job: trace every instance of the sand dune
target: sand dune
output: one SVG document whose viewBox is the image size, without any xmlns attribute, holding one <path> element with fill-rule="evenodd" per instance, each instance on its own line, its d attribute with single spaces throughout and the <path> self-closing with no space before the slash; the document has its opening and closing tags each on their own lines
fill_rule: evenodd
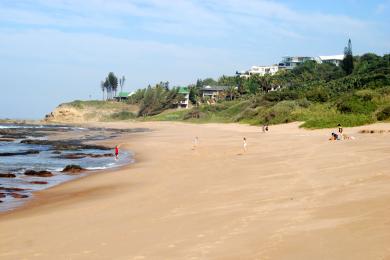
<svg viewBox="0 0 390 260">
<path fill-rule="evenodd" d="M 260 128 L 234 124 L 218 124 L 196 125 L 189 124 L 153 122 L 149 123 L 113 123 L 104 125 L 112 127 L 150 127 L 153 132 L 137 133 L 109 143 L 122 143 L 122 147 L 135 151 L 136 164 L 114 171 L 96 174 L 38 193 L 35 199 L 24 208 L 0 216 L 0 259 L 390 259 L 390 133 L 360 134 L 361 129 L 390 130 L 390 124 L 379 124 L 345 130 L 356 140 L 328 141 L 330 130 L 319 130 L 311 131 L 299 129 L 297 123 L 277 126 L 272 126 L 269 133 L 263 134 Z M 245 135 L 248 141 L 247 153 L 242 152 L 242 139 Z M 195 136 L 199 136 L 199 145 L 192 151 L 192 141 Z"/>
</svg>

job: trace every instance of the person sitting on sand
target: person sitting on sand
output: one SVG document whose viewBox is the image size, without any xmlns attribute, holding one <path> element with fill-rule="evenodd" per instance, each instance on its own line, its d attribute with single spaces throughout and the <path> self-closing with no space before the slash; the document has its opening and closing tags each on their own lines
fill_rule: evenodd
<svg viewBox="0 0 390 260">
<path fill-rule="evenodd" d="M 118 160 L 119 152 L 119 147 L 117 144 L 115 147 L 115 160 Z"/>
<path fill-rule="evenodd" d="M 338 139 L 339 137 L 336 133 L 332 132 L 331 134 L 331 138 L 329 140 L 333 141 L 334 140 L 340 140 Z"/>
</svg>

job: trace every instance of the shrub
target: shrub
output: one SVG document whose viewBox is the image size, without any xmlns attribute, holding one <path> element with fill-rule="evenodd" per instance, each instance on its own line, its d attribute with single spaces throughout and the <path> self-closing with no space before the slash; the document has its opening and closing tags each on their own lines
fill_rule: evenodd
<svg viewBox="0 0 390 260">
<path fill-rule="evenodd" d="M 374 90 L 369 89 L 366 89 L 362 90 L 356 91 L 355 95 L 364 101 L 370 101 L 375 97 L 378 95 Z"/>
<path fill-rule="evenodd" d="M 368 100 L 364 100 L 356 96 L 347 96 L 338 101 L 336 105 L 338 110 L 343 113 L 355 113 L 368 114 L 373 112 L 376 108 L 376 106 L 372 101 Z"/>
<path fill-rule="evenodd" d="M 113 113 L 110 117 L 111 119 L 118 120 L 123 120 L 134 119 L 136 116 L 132 113 L 128 111 L 120 111 L 122 112 Z"/>
<path fill-rule="evenodd" d="M 329 90 L 325 90 L 324 88 L 313 88 L 305 93 L 305 98 L 306 96 L 307 100 L 315 102 L 327 102 L 329 99 Z"/>
<path fill-rule="evenodd" d="M 379 121 L 383 121 L 389 119 L 390 119 L 390 105 L 389 105 L 385 107 L 380 111 L 378 112 L 376 116 Z"/>
</svg>

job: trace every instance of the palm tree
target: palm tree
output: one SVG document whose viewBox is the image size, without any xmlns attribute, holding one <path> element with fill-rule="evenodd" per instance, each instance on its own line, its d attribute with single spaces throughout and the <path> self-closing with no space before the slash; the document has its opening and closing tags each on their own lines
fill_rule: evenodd
<svg viewBox="0 0 390 260">
<path fill-rule="evenodd" d="M 125 76 L 121 76 L 123 77 L 119 79 L 119 83 L 121 88 L 121 92 L 123 92 L 123 87 L 125 80 Z"/>
<path fill-rule="evenodd" d="M 229 86 L 229 87 L 226 91 L 227 96 L 229 96 L 229 99 L 232 100 L 236 97 L 237 93 L 237 87 L 233 86 Z"/>
<path fill-rule="evenodd" d="M 116 93 L 118 85 L 118 79 L 113 72 L 110 72 L 108 75 L 107 79 L 108 79 L 110 85 L 112 90 L 115 92 L 115 97 L 116 95 Z"/>
<path fill-rule="evenodd" d="M 110 99 L 111 93 L 111 88 L 110 83 L 108 79 L 108 78 L 107 76 L 104 82 L 104 88 L 106 89 L 107 95 L 107 100 Z"/>
<path fill-rule="evenodd" d="M 101 80 L 100 86 L 103 94 L 102 99 L 104 102 L 104 96 L 105 88 L 105 84 L 104 83 L 106 82 L 102 81 Z"/>
</svg>

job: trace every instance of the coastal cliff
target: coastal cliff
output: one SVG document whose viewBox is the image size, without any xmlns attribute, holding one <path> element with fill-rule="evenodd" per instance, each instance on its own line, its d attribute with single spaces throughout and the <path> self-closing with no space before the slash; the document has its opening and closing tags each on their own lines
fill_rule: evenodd
<svg viewBox="0 0 390 260">
<path fill-rule="evenodd" d="M 134 117 L 138 110 L 137 106 L 124 103 L 120 102 L 98 101 L 73 101 L 73 102 L 61 104 L 50 113 L 45 116 L 44 121 L 49 122 L 77 123 L 82 122 L 95 122 L 108 121 L 122 119 L 130 119 Z"/>
</svg>

